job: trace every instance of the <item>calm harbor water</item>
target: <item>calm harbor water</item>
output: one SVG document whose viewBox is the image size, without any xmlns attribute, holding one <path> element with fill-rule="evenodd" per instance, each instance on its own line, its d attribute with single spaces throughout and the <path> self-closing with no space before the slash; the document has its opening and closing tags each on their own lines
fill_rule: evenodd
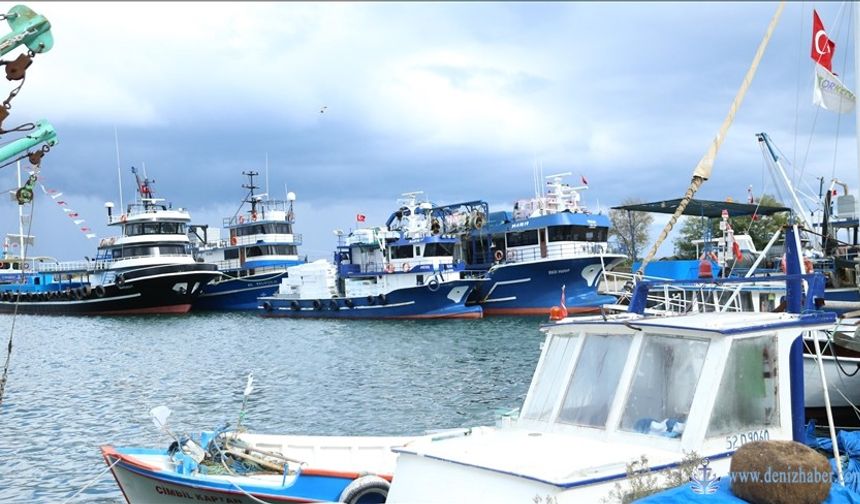
<svg viewBox="0 0 860 504">
<path fill-rule="evenodd" d="M 495 410 L 520 407 L 539 355 L 541 318 L 491 318 L 475 321 L 343 321 L 265 319 L 245 313 L 211 313 L 177 317 L 91 318 L 17 316 L 7 391 L 0 409 L 0 502 L 64 502 L 106 468 L 98 450 L 101 444 L 167 446 L 171 440 L 154 427 L 147 413 L 153 406 L 168 405 L 173 411 L 169 424 L 175 433 L 195 433 L 237 420 L 247 373 L 254 372 L 255 381 L 244 424 L 255 432 L 334 435 L 418 434 L 426 430 L 494 423 Z M 109 472 L 71 502 L 119 503 L 124 501 Z M 13 317 L 0 315 L 0 345 L 5 349 Z"/>
</svg>

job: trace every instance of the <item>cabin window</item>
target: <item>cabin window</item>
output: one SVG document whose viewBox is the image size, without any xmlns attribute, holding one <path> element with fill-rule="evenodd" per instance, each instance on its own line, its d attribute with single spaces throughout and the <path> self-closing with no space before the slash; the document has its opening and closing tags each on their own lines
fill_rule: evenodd
<svg viewBox="0 0 860 504">
<path fill-rule="evenodd" d="M 151 234 L 186 234 L 187 230 L 185 224 L 172 222 L 153 222 L 149 223 L 140 223 L 126 224 L 124 227 L 125 234 L 128 236 L 135 236 Z"/>
<path fill-rule="evenodd" d="M 558 422 L 562 423 L 593 427 L 604 427 L 613 401 L 632 340 L 632 335 L 609 335 L 589 334 L 586 338 L 575 369 L 567 389 Z"/>
<path fill-rule="evenodd" d="M 254 246 L 246 248 L 246 256 L 251 257 L 269 255 L 297 255 L 297 247 L 290 245 L 262 245 L 260 246 Z"/>
<path fill-rule="evenodd" d="M 556 336 L 549 340 L 549 347 L 545 354 L 543 363 L 535 376 L 531 392 L 525 405 L 522 416 L 527 419 L 548 421 L 558 398 L 558 392 L 563 386 L 566 376 L 567 364 L 571 359 L 579 338 L 566 336 L 562 337 Z"/>
<path fill-rule="evenodd" d="M 392 259 L 399 259 L 414 258 L 412 245 L 405 245 L 403 246 L 394 246 L 390 247 Z"/>
<path fill-rule="evenodd" d="M 538 230 L 526 230 L 528 231 L 514 232 L 507 233 L 507 247 L 513 247 L 534 245 L 538 245 Z"/>
<path fill-rule="evenodd" d="M 239 236 L 246 236 L 260 234 L 292 234 L 292 225 L 287 223 L 268 223 L 266 224 L 262 224 L 239 227 L 235 229 L 236 235 Z"/>
<path fill-rule="evenodd" d="M 440 243 L 429 243 L 425 245 L 424 257 L 438 257 L 453 256 L 454 250 L 454 243 Z"/>
<path fill-rule="evenodd" d="M 238 259 L 239 257 L 239 249 L 226 249 L 224 252 L 224 256 L 225 260 Z"/>
<path fill-rule="evenodd" d="M 754 338 L 737 340 L 733 342 L 716 398 L 706 437 L 711 437 L 744 432 L 759 428 L 779 425 L 778 380 L 776 374 L 777 354 L 775 336 L 763 336 Z"/>
<path fill-rule="evenodd" d="M 703 340 L 650 334 L 646 334 L 644 344 L 637 363 L 631 388 L 625 405 L 620 427 L 622 430 L 669 437 L 680 437 L 684 429 L 702 369 L 709 345 L 708 340 Z"/>
<path fill-rule="evenodd" d="M 607 238 L 608 228 L 602 227 L 594 227 L 570 225 L 563 226 L 550 226 L 548 229 L 548 242 L 569 241 L 606 242 Z"/>
</svg>

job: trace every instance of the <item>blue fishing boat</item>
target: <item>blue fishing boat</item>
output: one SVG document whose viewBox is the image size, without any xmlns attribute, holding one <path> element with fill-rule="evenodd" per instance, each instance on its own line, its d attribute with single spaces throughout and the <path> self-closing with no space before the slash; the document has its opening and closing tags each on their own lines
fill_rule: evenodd
<svg viewBox="0 0 860 504">
<path fill-rule="evenodd" d="M 289 191 L 286 201 L 270 200 L 267 195 L 255 194 L 254 178 L 259 173 L 252 171 L 242 173 L 250 179 L 242 187 L 249 191 L 242 205 L 248 204 L 244 212 L 241 206 L 235 215 L 223 219 L 223 227 L 227 232 L 227 237 L 210 242 L 205 239 L 198 246 L 196 254 L 199 261 L 217 266 L 222 275 L 204 286 L 201 294 L 193 304 L 193 310 L 256 310 L 258 306 L 257 298 L 274 294 L 282 280 L 287 276 L 287 268 L 304 262 L 297 254 L 303 236 L 294 233 L 294 208 L 295 194 Z"/>
<path fill-rule="evenodd" d="M 624 256 L 611 251 L 607 242 L 609 221 L 605 215 L 590 213 L 580 202 L 579 191 L 588 188 L 587 183 L 575 188 L 561 181 L 571 173 L 547 176 L 546 194 L 530 199 L 516 201 L 513 212 L 490 212 L 486 222 L 482 222 L 480 212 L 472 212 L 472 229 L 463 241 L 464 257 L 469 270 L 485 272 L 486 281 L 473 295 L 473 300 L 482 305 L 485 315 L 545 315 L 559 302 L 559 295 L 564 287 L 566 305 L 570 313 L 596 312 L 602 304 L 614 302 L 615 298 L 597 293 L 602 272 L 623 260 Z"/>
<path fill-rule="evenodd" d="M 465 265 L 453 257 L 459 241 L 458 236 L 435 233 L 433 226 L 434 220 L 431 216 L 432 204 L 417 199 L 418 193 L 406 193 L 400 209 L 393 214 L 385 227 L 360 228 L 348 234 L 338 232 L 339 242 L 332 262 L 321 260 L 289 268 L 288 277 L 282 280 L 278 293 L 259 298 L 263 316 L 333 318 L 481 318 L 481 306 L 466 304 L 471 292 L 484 281 L 479 278 L 464 278 Z"/>
</svg>

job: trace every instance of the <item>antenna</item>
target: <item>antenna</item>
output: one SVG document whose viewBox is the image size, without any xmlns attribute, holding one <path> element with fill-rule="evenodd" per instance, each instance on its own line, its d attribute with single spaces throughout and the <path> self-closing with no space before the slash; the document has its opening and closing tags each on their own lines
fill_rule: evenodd
<svg viewBox="0 0 860 504">
<path fill-rule="evenodd" d="M 268 154 L 266 151 L 265 156 L 265 173 L 266 191 L 267 196 L 269 193 L 269 163 Z"/>
<path fill-rule="evenodd" d="M 123 202 L 121 169 L 119 145 L 118 140 L 118 133 L 116 125 L 115 127 L 115 143 L 117 163 L 117 173 L 118 177 L 119 193 L 120 209 L 124 208 Z"/>
</svg>

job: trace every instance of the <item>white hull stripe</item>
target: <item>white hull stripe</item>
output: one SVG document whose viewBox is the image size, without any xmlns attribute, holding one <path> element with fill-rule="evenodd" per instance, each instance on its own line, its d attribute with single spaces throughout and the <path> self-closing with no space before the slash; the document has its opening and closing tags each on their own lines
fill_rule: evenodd
<svg viewBox="0 0 860 504">
<path fill-rule="evenodd" d="M 530 278 L 525 278 L 495 282 L 488 292 L 482 301 L 487 301 L 487 300 L 493 292 L 497 286 L 514 284 L 530 282 L 532 278 L 528 277 Z M 511 299 L 517 299 L 515 297 Z"/>
</svg>

